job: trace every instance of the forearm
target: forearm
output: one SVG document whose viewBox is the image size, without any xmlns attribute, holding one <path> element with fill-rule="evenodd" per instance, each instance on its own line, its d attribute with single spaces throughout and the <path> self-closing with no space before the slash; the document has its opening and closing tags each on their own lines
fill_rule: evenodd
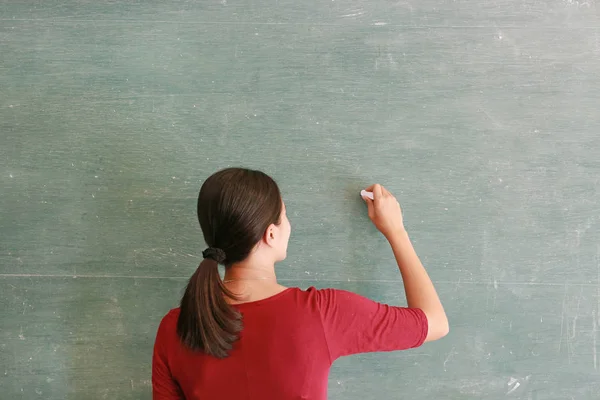
<svg viewBox="0 0 600 400">
<path fill-rule="evenodd" d="M 414 249 L 407 232 L 402 231 L 394 234 L 387 238 L 391 246 L 403 279 L 408 306 L 412 308 L 418 308 L 424 311 L 428 318 L 430 331 L 428 339 L 436 339 L 445 335 L 448 331 L 448 321 L 443 307 L 433 284 Z"/>
</svg>

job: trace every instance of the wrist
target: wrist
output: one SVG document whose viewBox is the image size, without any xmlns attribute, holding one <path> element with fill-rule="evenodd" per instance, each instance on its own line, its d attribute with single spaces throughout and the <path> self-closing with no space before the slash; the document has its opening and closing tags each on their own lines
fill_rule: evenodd
<svg viewBox="0 0 600 400">
<path fill-rule="evenodd" d="M 409 239 L 408 232 L 403 227 L 402 229 L 398 229 L 385 235 L 386 238 L 390 244 L 394 244 L 395 242 L 404 241 Z"/>
</svg>

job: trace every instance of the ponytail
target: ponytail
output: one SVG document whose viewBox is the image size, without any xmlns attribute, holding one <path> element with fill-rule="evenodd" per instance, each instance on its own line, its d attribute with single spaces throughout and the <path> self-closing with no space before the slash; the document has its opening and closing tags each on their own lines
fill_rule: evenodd
<svg viewBox="0 0 600 400">
<path fill-rule="evenodd" d="M 219 274 L 218 265 L 223 260 L 215 260 L 214 254 L 205 254 L 209 257 L 203 260 L 189 281 L 180 304 L 180 313 L 177 324 L 177 334 L 184 345 L 193 350 L 199 350 L 209 355 L 219 358 L 226 358 L 242 328 L 241 314 L 226 302 L 225 296 L 235 299 L 235 295 L 225 287 Z"/>
<path fill-rule="evenodd" d="M 242 168 L 226 168 L 210 176 L 202 185 L 198 198 L 197 207 L 198 219 L 206 243 L 209 247 L 201 253 L 204 258 L 191 278 L 181 299 L 180 312 L 177 323 L 177 334 L 181 343 L 189 349 L 219 358 L 225 358 L 240 335 L 242 328 L 242 314 L 226 301 L 241 299 L 226 287 L 219 273 L 219 265 L 223 265 L 226 269 L 247 259 L 261 239 L 271 224 L 279 225 L 284 207 L 279 188 L 274 180 L 263 172 Z"/>
</svg>

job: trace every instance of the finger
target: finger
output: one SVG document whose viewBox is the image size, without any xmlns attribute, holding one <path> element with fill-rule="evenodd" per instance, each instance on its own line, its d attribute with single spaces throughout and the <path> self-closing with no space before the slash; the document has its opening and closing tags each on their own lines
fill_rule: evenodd
<svg viewBox="0 0 600 400">
<path fill-rule="evenodd" d="M 364 189 L 367 191 L 373 192 L 375 187 L 378 186 L 383 186 L 380 184 L 373 184 L 368 187 Z"/>
<path fill-rule="evenodd" d="M 383 187 L 379 184 L 376 184 L 372 186 L 372 190 L 374 197 L 373 201 L 377 201 L 378 199 L 383 197 L 383 190 L 382 192 Z"/>
</svg>

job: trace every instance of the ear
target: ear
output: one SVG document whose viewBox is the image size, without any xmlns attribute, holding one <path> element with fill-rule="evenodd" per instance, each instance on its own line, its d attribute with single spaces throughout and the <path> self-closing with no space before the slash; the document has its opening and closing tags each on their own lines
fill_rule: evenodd
<svg viewBox="0 0 600 400">
<path fill-rule="evenodd" d="M 272 224 L 268 226 L 263 235 L 263 241 L 268 245 L 272 247 L 274 246 L 276 239 L 277 234 L 276 225 Z"/>
</svg>

